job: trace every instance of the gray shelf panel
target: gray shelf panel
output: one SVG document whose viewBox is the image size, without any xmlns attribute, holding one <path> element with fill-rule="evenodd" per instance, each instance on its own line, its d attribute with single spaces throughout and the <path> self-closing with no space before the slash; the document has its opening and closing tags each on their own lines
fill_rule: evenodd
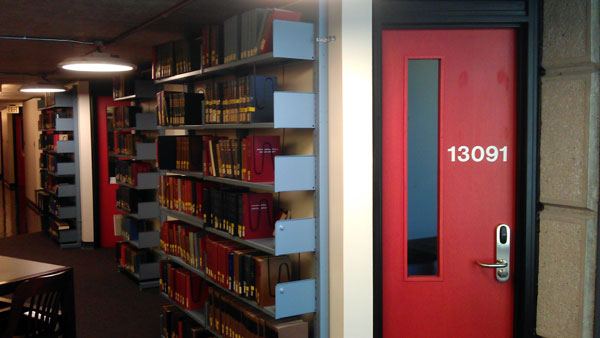
<svg viewBox="0 0 600 338">
<path fill-rule="evenodd" d="M 315 251 L 315 220 L 312 218 L 306 218 L 304 219 L 297 219 L 277 221 L 275 225 L 275 237 L 271 238 L 249 239 L 245 239 L 231 235 L 223 231 L 210 227 L 204 227 L 205 231 L 218 235 L 221 237 L 237 242 L 273 255 L 284 255 Z"/>
<path fill-rule="evenodd" d="M 75 229 L 70 229 L 66 230 L 51 230 L 50 233 L 53 238 L 59 243 L 61 244 L 72 243 L 77 243 L 78 241 L 78 237 L 77 230 Z"/>
<path fill-rule="evenodd" d="M 54 130 L 59 131 L 73 131 L 74 129 L 74 119 L 72 118 L 56 118 L 55 121 L 55 126 Z"/>
<path fill-rule="evenodd" d="M 276 192 L 293 191 L 310 191 L 315 190 L 316 171 L 315 156 L 313 155 L 301 155 L 297 156 L 275 156 L 275 178 L 274 191 Z"/>
<path fill-rule="evenodd" d="M 207 277 L 204 271 L 193 267 L 184 261 L 184 260 L 179 257 L 171 255 L 165 254 L 164 253 L 165 257 L 166 257 L 173 261 L 189 270 L 195 274 L 205 279 Z"/>
<path fill-rule="evenodd" d="M 136 113 L 136 125 L 132 127 L 120 127 L 112 129 L 114 131 L 156 131 L 157 123 L 157 118 L 155 113 Z"/>
<path fill-rule="evenodd" d="M 138 240 L 132 240 L 128 239 L 124 234 L 120 236 L 127 242 L 131 244 L 140 249 L 152 248 L 160 246 L 160 231 L 147 231 L 145 232 L 138 232 Z"/>
<path fill-rule="evenodd" d="M 296 92 L 290 92 L 276 91 L 274 94 L 274 128 L 315 128 L 315 104 L 316 96 L 314 93 Z"/>
<path fill-rule="evenodd" d="M 119 270 L 133 277 L 138 283 L 138 284 L 141 289 L 158 287 L 159 286 L 159 282 L 158 277 L 154 278 L 150 278 L 144 279 L 141 274 L 135 273 L 121 266 L 118 266 Z M 157 269 L 157 276 L 158 274 L 158 263 L 151 263 L 147 264 L 143 264 L 142 266 L 147 265 L 151 265 L 156 264 L 157 266 L 156 271 Z"/>
<path fill-rule="evenodd" d="M 117 181 L 117 184 L 125 186 L 131 188 L 141 190 L 153 189 L 157 189 L 159 185 L 159 172 L 146 172 L 144 173 L 138 173 L 137 181 L 137 185 L 132 185 L 121 181 Z"/>
<path fill-rule="evenodd" d="M 56 146 L 55 153 L 74 153 L 75 149 L 75 141 L 71 140 L 66 140 L 62 141 L 57 141 Z"/>
<path fill-rule="evenodd" d="M 57 191 L 55 192 L 48 189 L 43 189 L 50 194 L 60 198 L 65 197 L 76 197 L 77 193 L 77 189 L 76 185 L 72 184 L 61 184 L 57 185 Z"/>
<path fill-rule="evenodd" d="M 206 317 L 205 310 L 203 309 L 196 310 L 194 311 L 188 310 L 182 307 L 173 300 L 165 293 L 161 291 L 161 295 L 167 299 L 173 304 L 176 306 L 183 312 L 188 316 L 201 325 L 206 328 L 207 326 L 208 320 L 207 322 Z"/>
<path fill-rule="evenodd" d="M 243 187 L 251 188 L 261 190 L 268 191 L 272 192 L 275 191 L 273 183 L 265 182 L 267 183 L 260 183 L 250 182 L 234 179 L 226 178 L 211 176 L 204 176 L 203 180 L 214 182 Z"/>
<path fill-rule="evenodd" d="M 210 130 L 233 129 L 270 129 L 274 128 L 274 123 L 270 122 L 265 122 L 263 123 L 242 123 L 220 124 L 189 125 L 162 126 L 156 127 L 160 130 Z"/>
<path fill-rule="evenodd" d="M 53 216 L 59 219 L 72 219 L 77 218 L 77 206 L 61 206 L 58 211 L 58 214 Z"/>
<path fill-rule="evenodd" d="M 136 160 L 157 160 L 156 151 L 156 143 L 138 143 L 134 146 L 136 146 L 136 156 L 118 154 L 114 154 L 113 156 L 119 158 L 131 159 Z"/>
<path fill-rule="evenodd" d="M 113 98 L 114 101 L 123 101 L 134 100 L 136 99 L 136 95 L 128 95 L 130 96 L 125 96 L 121 97 Z"/>
<path fill-rule="evenodd" d="M 136 130 L 156 130 L 157 124 L 157 117 L 156 113 L 137 113 L 136 116 L 136 127 L 135 125 Z"/>
<path fill-rule="evenodd" d="M 192 225 L 202 228 L 204 227 L 203 220 L 203 219 L 195 216 L 180 212 L 168 209 L 164 207 L 160 207 L 160 211 L 166 215 L 180 220 Z"/>
<path fill-rule="evenodd" d="M 195 173 L 182 171 L 170 170 L 160 170 L 163 175 L 168 173 L 177 174 L 201 178 L 207 181 L 248 188 L 272 192 L 299 191 L 311 191 L 315 189 L 315 155 L 303 155 L 301 156 L 275 156 L 275 183 L 267 182 L 258 183 L 226 178 L 211 176 L 205 176 L 200 172 Z"/>
<path fill-rule="evenodd" d="M 56 168 L 57 169 L 55 172 L 51 171 L 48 170 L 48 173 L 54 176 L 70 176 L 75 175 L 75 163 L 71 162 L 58 162 Z"/>
<path fill-rule="evenodd" d="M 224 75 L 229 74 L 240 69 L 250 68 L 255 65 L 268 64 L 274 64 L 292 60 L 315 60 L 314 26 L 312 23 L 296 22 L 277 20 L 273 20 L 273 52 L 259 55 L 200 70 L 177 75 L 163 79 L 155 80 L 156 84 L 165 83 L 177 83 L 188 82 L 195 78 Z"/>
<path fill-rule="evenodd" d="M 201 70 L 198 70 L 181 74 L 176 75 L 169 77 L 155 80 L 154 82 L 155 84 L 172 83 L 184 82 L 189 79 L 201 76 L 203 72 L 202 68 Z"/>
<path fill-rule="evenodd" d="M 142 202 L 138 203 L 137 213 L 130 213 L 117 207 L 117 210 L 130 217 L 137 219 L 145 219 L 160 218 L 160 212 L 158 202 L 154 201 L 155 202 Z"/>
<path fill-rule="evenodd" d="M 173 174 L 181 175 L 198 178 L 204 178 L 204 176 L 202 172 L 198 171 L 190 171 L 170 170 L 160 170 L 160 174 L 162 175 Z"/>
</svg>

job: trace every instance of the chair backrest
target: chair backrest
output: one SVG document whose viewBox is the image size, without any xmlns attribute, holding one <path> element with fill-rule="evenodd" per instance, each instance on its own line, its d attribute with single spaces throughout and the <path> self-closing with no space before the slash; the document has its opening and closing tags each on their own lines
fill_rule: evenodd
<svg viewBox="0 0 600 338">
<path fill-rule="evenodd" d="M 12 337 L 16 334 L 26 337 L 35 337 L 39 336 L 50 337 L 56 336 L 69 337 L 75 337 L 75 322 L 73 276 L 72 269 L 54 274 L 31 279 L 24 282 L 17 287 L 13 295 L 7 329 L 4 334 L 5 338 Z"/>
</svg>

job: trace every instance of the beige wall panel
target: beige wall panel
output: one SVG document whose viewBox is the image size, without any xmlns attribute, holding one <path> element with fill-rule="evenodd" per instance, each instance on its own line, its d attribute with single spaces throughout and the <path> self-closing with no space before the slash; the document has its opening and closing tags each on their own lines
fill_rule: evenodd
<svg viewBox="0 0 600 338">
<path fill-rule="evenodd" d="M 37 103 L 39 99 L 31 99 L 23 103 L 23 134 L 24 146 L 25 182 L 25 196 L 31 201 L 35 203 L 36 199 L 35 190 L 40 188 L 40 182 L 39 161 L 41 152 L 38 148 L 40 134 L 38 130 L 38 121 L 40 113 L 37 108 Z"/>
<path fill-rule="evenodd" d="M 13 120 L 12 114 L 8 114 L 5 109 L 1 114 L 2 124 L 2 129 L 3 171 L 4 179 L 5 183 L 15 183 L 14 154 Z"/>
<path fill-rule="evenodd" d="M 329 45 L 328 51 L 329 107 L 329 186 L 329 234 L 330 238 L 329 253 L 330 315 L 330 337 L 344 337 L 344 287 L 343 278 L 344 274 L 343 253 L 344 246 L 343 239 L 344 224 L 343 205 L 344 188 L 343 183 L 343 110 L 341 105 L 342 99 L 342 81 L 341 46 L 343 42 L 340 38 L 341 30 L 341 0 L 332 0 L 329 5 L 328 30 L 330 35 L 338 37 L 336 42 Z"/>
<path fill-rule="evenodd" d="M 593 210 L 597 209 L 598 174 L 598 139 L 597 134 L 598 112 L 598 74 L 593 74 L 574 76 L 562 76 L 545 78 L 542 85 L 542 109 L 540 181 L 540 200 L 545 203 L 585 208 Z"/>
<path fill-rule="evenodd" d="M 561 65 L 571 65 L 579 63 L 594 62 L 598 62 L 598 8 L 596 0 L 576 0 L 572 1 L 556 0 L 548 0 L 544 2 L 544 12 L 543 16 L 544 24 L 543 51 L 544 59 L 542 63 L 544 67 L 549 67 Z"/>
<path fill-rule="evenodd" d="M 596 223 L 594 216 L 589 213 L 562 208 L 547 208 L 540 216 L 540 232 L 537 325 L 537 334 L 544 337 L 591 337 L 593 320 L 593 306 L 595 278 Z"/>
<path fill-rule="evenodd" d="M 82 242 L 94 242 L 94 214 L 93 191 L 92 158 L 91 117 L 91 103 L 89 93 L 89 84 L 86 80 L 78 83 L 77 88 L 77 105 L 78 123 L 77 127 L 78 133 L 79 159 L 79 173 L 80 195 Z"/>
</svg>

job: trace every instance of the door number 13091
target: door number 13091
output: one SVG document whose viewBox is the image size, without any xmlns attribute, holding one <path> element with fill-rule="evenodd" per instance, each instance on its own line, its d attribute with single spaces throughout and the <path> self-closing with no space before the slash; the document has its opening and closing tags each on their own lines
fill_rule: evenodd
<svg viewBox="0 0 600 338">
<path fill-rule="evenodd" d="M 470 160 L 476 162 L 480 162 L 485 159 L 489 162 L 494 162 L 499 161 L 501 156 L 502 162 L 507 162 L 507 145 L 499 149 L 495 146 L 489 146 L 485 149 L 481 146 L 475 146 L 471 149 L 467 146 L 461 146 L 457 147 L 453 146 L 447 150 L 451 153 L 451 162 L 456 162 L 457 158 L 459 162 L 466 162 Z"/>
</svg>

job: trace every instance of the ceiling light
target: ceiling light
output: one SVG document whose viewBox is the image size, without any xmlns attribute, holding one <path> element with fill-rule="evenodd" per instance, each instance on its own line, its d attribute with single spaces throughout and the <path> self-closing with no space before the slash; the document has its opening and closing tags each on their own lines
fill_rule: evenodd
<svg viewBox="0 0 600 338">
<path fill-rule="evenodd" d="M 115 56 L 111 56 L 105 53 L 95 52 L 87 56 L 67 58 L 58 65 L 64 69 L 76 71 L 97 72 L 118 72 L 129 71 L 135 69 L 135 65 L 125 61 Z"/>
<path fill-rule="evenodd" d="M 34 93 L 57 92 L 63 92 L 67 89 L 64 87 L 60 85 L 47 82 L 40 82 L 38 83 L 32 83 L 24 85 L 20 88 L 21 93 L 22 92 Z"/>
</svg>

